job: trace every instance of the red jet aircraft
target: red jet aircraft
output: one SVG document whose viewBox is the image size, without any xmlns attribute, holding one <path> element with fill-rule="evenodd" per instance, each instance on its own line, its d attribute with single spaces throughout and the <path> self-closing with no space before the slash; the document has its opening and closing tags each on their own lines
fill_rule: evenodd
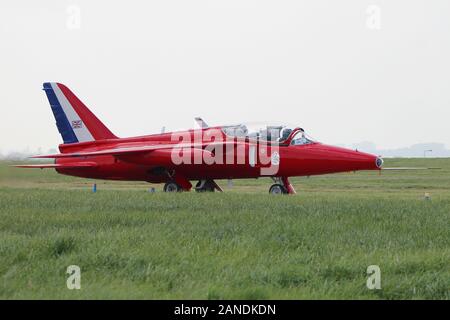
<svg viewBox="0 0 450 320">
<path fill-rule="evenodd" d="M 270 188 L 271 194 L 291 194 L 296 193 L 288 178 L 296 176 L 306 176 L 362 170 L 380 170 L 383 163 L 382 159 L 374 155 L 319 143 L 309 138 L 301 128 L 278 125 L 266 125 L 255 128 L 245 124 L 209 127 L 200 118 L 196 119 L 201 128 L 181 131 L 126 138 L 117 138 L 65 85 L 58 83 L 44 83 L 43 87 L 56 120 L 56 124 L 64 142 L 59 146 L 60 154 L 34 156 L 33 158 L 55 159 L 53 164 L 22 165 L 17 167 L 30 168 L 52 168 L 61 174 L 86 178 L 115 180 L 144 181 L 154 183 L 165 183 L 164 192 L 190 191 L 192 187 L 191 181 L 198 181 L 195 187 L 196 191 L 222 191 L 214 179 L 240 179 L 266 177 L 271 177 L 275 183 Z"/>
</svg>

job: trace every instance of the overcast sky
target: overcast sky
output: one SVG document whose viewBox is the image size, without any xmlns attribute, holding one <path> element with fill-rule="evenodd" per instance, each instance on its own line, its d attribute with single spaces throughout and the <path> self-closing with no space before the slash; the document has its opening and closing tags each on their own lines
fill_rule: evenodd
<svg viewBox="0 0 450 320">
<path fill-rule="evenodd" d="M 319 140 L 333 144 L 348 144 L 361 141 L 371 141 L 381 148 L 395 148 L 423 142 L 441 142 L 450 146 L 450 0 L 335 0 L 275 1 L 249 0 L 199 1 L 195 0 L 159 1 L 16 0 L 0 1 L 0 151 L 56 147 L 61 140 L 41 84 L 46 81 L 62 82 L 72 89 L 113 132 L 122 137 L 159 132 L 162 126 L 169 128 L 192 127 L 194 116 L 201 116 L 212 124 L 268 120 L 297 123 Z"/>
</svg>

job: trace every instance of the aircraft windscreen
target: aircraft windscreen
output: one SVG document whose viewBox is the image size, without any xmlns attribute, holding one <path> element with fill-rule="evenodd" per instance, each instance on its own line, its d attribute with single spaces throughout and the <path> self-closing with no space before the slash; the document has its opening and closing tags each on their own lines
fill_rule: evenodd
<svg viewBox="0 0 450 320">
<path fill-rule="evenodd" d="M 257 139 L 267 141 L 277 142 L 281 142 L 287 139 L 292 132 L 295 126 L 280 125 L 272 124 L 266 124 L 257 123 L 253 124 L 242 124 L 222 127 L 223 132 L 228 136 L 233 137 L 238 137 L 242 138 L 247 137 L 251 139 Z"/>
<path fill-rule="evenodd" d="M 300 132 L 296 133 L 291 142 L 291 145 L 305 145 L 314 143 L 314 140 L 310 137 L 307 135 L 306 135 L 304 131 L 298 131 Z"/>
</svg>

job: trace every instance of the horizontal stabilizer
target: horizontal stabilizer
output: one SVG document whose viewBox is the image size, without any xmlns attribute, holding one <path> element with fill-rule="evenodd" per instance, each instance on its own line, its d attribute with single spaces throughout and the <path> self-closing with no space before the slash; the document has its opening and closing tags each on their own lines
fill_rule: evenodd
<svg viewBox="0 0 450 320">
<path fill-rule="evenodd" d="M 13 165 L 12 167 L 22 168 L 47 169 L 69 169 L 90 168 L 95 167 L 98 165 L 94 162 L 85 162 L 81 163 L 77 163 L 57 164 L 47 164 L 27 165 Z"/>
</svg>

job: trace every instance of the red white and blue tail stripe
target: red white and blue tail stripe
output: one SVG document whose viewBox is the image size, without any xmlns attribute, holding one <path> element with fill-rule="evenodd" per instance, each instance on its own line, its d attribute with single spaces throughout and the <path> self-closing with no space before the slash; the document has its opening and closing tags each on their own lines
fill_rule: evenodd
<svg viewBox="0 0 450 320">
<path fill-rule="evenodd" d="M 65 144 L 69 144 L 83 142 L 88 142 L 98 140 L 113 139 L 117 138 L 67 87 L 59 83 L 44 83 L 43 88 L 46 93 L 48 99 L 55 118 L 57 127 L 62 137 Z"/>
</svg>

